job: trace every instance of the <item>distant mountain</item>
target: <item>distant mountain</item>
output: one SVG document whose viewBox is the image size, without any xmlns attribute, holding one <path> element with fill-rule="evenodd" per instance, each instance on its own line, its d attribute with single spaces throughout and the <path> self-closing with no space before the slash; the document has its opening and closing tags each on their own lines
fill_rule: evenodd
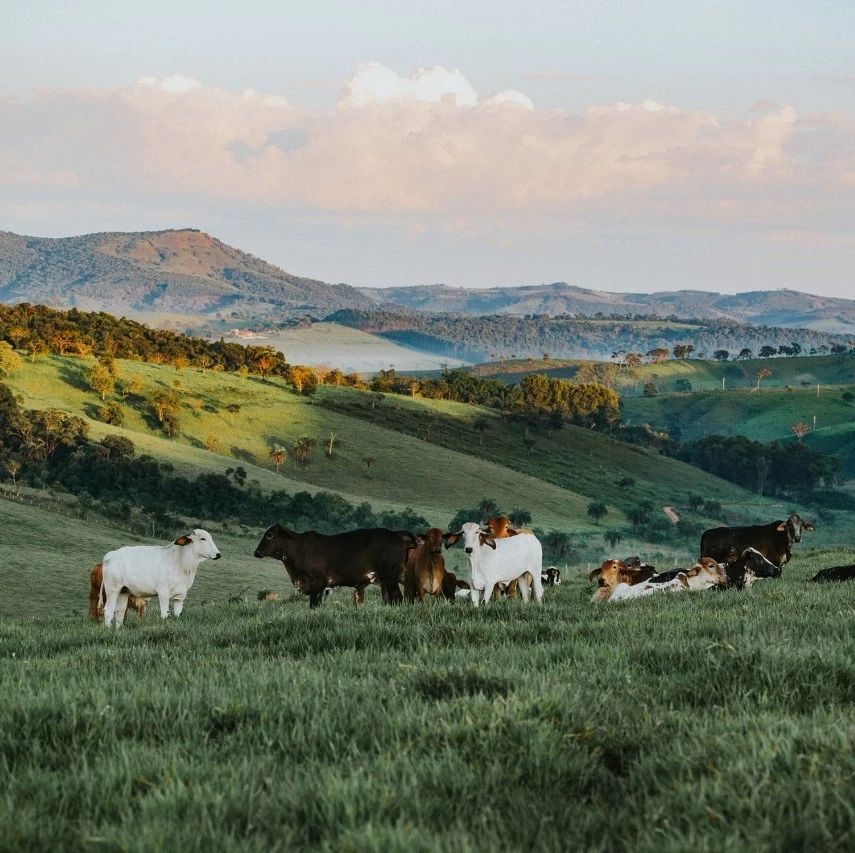
<svg viewBox="0 0 855 853">
<path fill-rule="evenodd" d="M 297 277 L 195 229 L 148 232 L 102 233 L 66 238 L 39 238 L 0 232 L 0 302 L 30 302 L 65 308 L 76 307 L 85 310 L 102 310 L 116 314 L 232 314 L 247 319 L 280 317 L 307 313 L 322 316 L 337 309 L 370 307 L 371 301 L 353 287 Z"/>
<path fill-rule="evenodd" d="M 855 334 L 855 300 L 819 296 L 790 290 L 756 291 L 731 295 L 691 290 L 651 293 L 616 293 L 587 289 L 559 282 L 545 285 L 480 289 L 452 288 L 443 285 L 362 289 L 379 307 L 396 306 L 433 314 L 456 313 L 475 315 L 497 314 L 592 315 L 635 315 L 689 318 L 724 318 L 744 323 L 792 328 L 808 328 L 835 334 Z"/>
</svg>

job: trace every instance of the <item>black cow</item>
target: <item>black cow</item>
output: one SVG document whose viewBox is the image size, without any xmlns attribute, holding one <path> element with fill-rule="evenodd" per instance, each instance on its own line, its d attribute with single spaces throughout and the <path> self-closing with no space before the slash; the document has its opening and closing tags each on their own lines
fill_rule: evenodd
<svg viewBox="0 0 855 853">
<path fill-rule="evenodd" d="M 814 582 L 832 582 L 847 581 L 855 579 L 855 565 L 839 566 L 821 570 L 810 579 Z"/>
<path fill-rule="evenodd" d="M 742 589 L 750 587 L 757 580 L 761 578 L 778 578 L 781 573 L 781 567 L 775 564 L 769 560 L 755 548 L 748 548 L 738 557 L 734 557 L 724 565 L 727 576 L 727 588 L 733 588 Z"/>
<path fill-rule="evenodd" d="M 793 545 L 801 541 L 803 530 L 811 531 L 815 529 L 813 524 L 804 520 L 797 514 L 793 514 L 785 521 L 776 521 L 769 524 L 739 527 L 723 527 L 707 530 L 702 536 L 700 544 L 700 556 L 712 558 L 719 562 L 726 562 L 741 554 L 748 548 L 753 548 L 781 569 L 791 558 Z"/>
<path fill-rule="evenodd" d="M 363 601 L 365 587 L 372 582 L 380 584 L 384 603 L 397 604 L 403 600 L 398 583 L 404 567 L 407 551 L 417 545 L 414 535 L 410 533 L 379 528 L 363 529 L 335 535 L 327 535 L 314 532 L 297 533 L 275 524 L 266 531 L 254 552 L 257 558 L 271 557 L 282 561 L 292 583 L 297 590 L 309 596 L 310 607 L 318 607 L 325 597 L 325 591 L 332 587 L 347 586 L 354 588 L 353 599 L 356 605 Z"/>
</svg>

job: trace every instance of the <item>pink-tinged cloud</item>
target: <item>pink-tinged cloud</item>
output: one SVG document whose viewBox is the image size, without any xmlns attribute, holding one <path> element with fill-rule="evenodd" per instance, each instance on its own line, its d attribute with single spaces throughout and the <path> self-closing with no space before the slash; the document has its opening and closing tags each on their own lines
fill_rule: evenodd
<svg viewBox="0 0 855 853">
<path fill-rule="evenodd" d="M 252 91 L 235 92 L 209 87 L 190 77 L 145 78 L 130 86 L 85 91 L 43 90 L 24 100 L 0 99 L 0 193 L 30 187 L 46 198 L 74 198 L 75 192 L 105 202 L 133 195 L 204 198 L 350 216 L 407 216 L 409 229 L 425 225 L 483 229 L 487 223 L 533 227 L 544 217 L 563 217 L 569 222 L 736 224 L 782 232 L 823 230 L 826 220 L 851 217 L 855 204 L 855 125 L 842 115 L 801 117 L 788 105 L 759 103 L 742 115 L 721 115 L 702 109 L 685 109 L 650 101 L 592 106 L 582 113 L 537 108 L 523 92 L 479 93 L 460 71 L 433 67 L 402 76 L 377 63 L 365 63 L 343 85 L 335 107 L 309 111 L 286 97 Z"/>
</svg>

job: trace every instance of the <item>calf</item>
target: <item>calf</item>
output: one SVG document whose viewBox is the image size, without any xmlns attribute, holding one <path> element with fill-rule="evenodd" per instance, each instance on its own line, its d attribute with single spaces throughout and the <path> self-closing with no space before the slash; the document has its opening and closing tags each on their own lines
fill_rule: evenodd
<svg viewBox="0 0 855 853">
<path fill-rule="evenodd" d="M 612 558 L 604 561 L 599 568 L 592 571 L 588 577 L 590 581 L 597 580 L 598 587 L 593 596 L 591 601 L 599 601 L 608 600 L 615 587 L 622 583 L 629 585 L 634 585 L 645 581 L 653 576 L 654 570 L 652 566 L 641 566 L 639 561 L 639 568 L 628 567 L 621 559 Z"/>
<path fill-rule="evenodd" d="M 561 573 L 557 567 L 553 566 L 550 566 L 542 572 L 541 580 L 544 586 L 551 586 L 560 585 L 561 581 L 560 577 Z"/>
<path fill-rule="evenodd" d="M 89 617 L 94 621 L 102 620 L 105 597 L 103 586 L 103 564 L 99 562 L 95 565 L 90 574 Z M 145 614 L 147 603 L 146 599 L 128 593 L 128 607 L 136 613 L 137 621 L 141 620 Z M 127 592 L 126 588 L 123 592 Z"/>
<path fill-rule="evenodd" d="M 128 546 L 110 552 L 103 557 L 104 625 L 110 627 L 114 618 L 117 630 L 122 626 L 130 595 L 147 599 L 158 595 L 161 617 L 167 619 L 171 602 L 175 618 L 180 616 L 186 596 L 194 581 L 196 572 L 201 562 L 206 559 L 219 560 L 221 555 L 208 532 L 197 528 L 192 533 L 178 538 L 174 543 L 164 546 Z"/>
<path fill-rule="evenodd" d="M 442 531 L 437 528 L 430 528 L 423 534 L 416 536 L 417 546 L 407 551 L 404 573 L 404 599 L 413 604 L 417 596 L 420 603 L 424 601 L 426 595 L 443 598 L 443 583 L 446 572 L 442 550 Z"/>
<path fill-rule="evenodd" d="M 793 545 L 801 541 L 803 531 L 815 531 L 814 524 L 804 520 L 797 514 L 793 514 L 785 521 L 776 521 L 769 524 L 738 527 L 720 527 L 705 531 L 700 541 L 700 554 L 714 559 L 720 562 L 726 562 L 732 553 L 741 554 L 748 548 L 753 548 L 781 569 L 791 559 Z"/>
<path fill-rule="evenodd" d="M 814 582 L 836 582 L 847 581 L 855 579 L 855 565 L 843 566 L 833 567 L 821 570 L 810 579 Z"/>
<path fill-rule="evenodd" d="M 275 523 L 266 531 L 254 552 L 255 557 L 281 560 L 295 589 L 309 597 L 310 608 L 322 604 L 325 589 L 342 586 L 353 587 L 354 603 L 358 605 L 364 600 L 364 590 L 370 583 L 380 584 L 384 604 L 398 604 L 402 599 L 398 581 L 403 571 L 408 550 L 418 545 L 413 534 L 381 528 L 362 529 L 340 534 L 329 535 L 313 532 L 297 533 Z"/>
<path fill-rule="evenodd" d="M 778 578 L 781 573 L 781 567 L 770 561 L 755 548 L 746 548 L 740 556 L 731 555 L 732 559 L 725 564 L 725 569 L 727 576 L 727 587 L 741 589 L 749 588 L 758 580 L 764 578 Z"/>
<path fill-rule="evenodd" d="M 471 595 L 473 603 L 477 607 L 482 597 L 487 604 L 497 584 L 520 580 L 520 589 L 523 600 L 528 602 L 529 588 L 527 579 L 523 580 L 526 573 L 530 573 L 533 592 L 538 603 L 542 602 L 543 590 L 541 579 L 542 565 L 542 548 L 538 539 L 532 535 L 517 536 L 496 540 L 490 534 L 483 531 L 477 523 L 467 522 L 458 532 L 444 534 L 445 546 L 449 547 L 462 538 L 464 543 L 464 549 L 469 559 Z"/>
<path fill-rule="evenodd" d="M 458 580 L 454 573 L 446 571 L 443 581 L 443 594 L 448 602 L 454 602 L 457 597 L 469 597 L 471 593 L 470 586 L 468 582 L 464 580 Z"/>
<path fill-rule="evenodd" d="M 619 602 L 644 597 L 663 592 L 681 592 L 689 589 L 689 583 L 686 574 L 679 571 L 672 579 L 659 583 L 655 583 L 650 579 L 634 584 L 620 583 L 612 590 L 606 600 L 610 602 Z"/>
<path fill-rule="evenodd" d="M 676 569 L 655 574 L 649 579 L 652 584 L 659 584 L 669 582 L 681 574 L 686 574 L 689 591 L 707 590 L 716 587 L 725 587 L 727 583 L 727 575 L 725 566 L 710 558 L 703 557 L 689 569 Z"/>
</svg>

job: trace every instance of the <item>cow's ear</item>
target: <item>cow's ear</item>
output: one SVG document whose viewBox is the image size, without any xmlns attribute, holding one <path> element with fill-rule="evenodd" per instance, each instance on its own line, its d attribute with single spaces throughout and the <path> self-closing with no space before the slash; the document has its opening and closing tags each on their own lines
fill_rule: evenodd
<svg viewBox="0 0 855 853">
<path fill-rule="evenodd" d="M 588 580 L 591 581 L 598 577 L 602 575 L 602 566 L 591 571 L 588 576 Z"/>
<path fill-rule="evenodd" d="M 803 529 L 809 531 L 815 531 L 815 527 L 813 523 L 806 521 L 803 524 Z"/>
<path fill-rule="evenodd" d="M 443 543 L 446 550 L 456 544 L 460 537 L 460 533 L 444 533 L 442 536 Z"/>
<path fill-rule="evenodd" d="M 788 523 L 786 522 L 782 522 L 777 525 L 776 530 L 779 532 L 785 532 L 787 529 Z"/>
<path fill-rule="evenodd" d="M 482 533 L 480 537 L 480 541 L 482 545 L 486 545 L 485 544 L 495 550 L 496 548 L 496 544 L 495 539 L 491 536 L 487 534 Z"/>
<path fill-rule="evenodd" d="M 185 546 L 190 544 L 192 540 L 189 535 L 183 535 L 175 540 L 174 544 L 181 546 Z"/>
</svg>

